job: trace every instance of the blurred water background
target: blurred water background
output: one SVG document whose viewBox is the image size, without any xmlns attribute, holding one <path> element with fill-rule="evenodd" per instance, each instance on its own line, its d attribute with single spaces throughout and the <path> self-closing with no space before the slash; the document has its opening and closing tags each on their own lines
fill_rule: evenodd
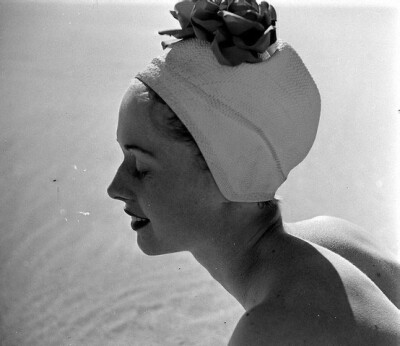
<svg viewBox="0 0 400 346">
<path fill-rule="evenodd" d="M 119 102 L 131 78 L 154 56 L 162 53 L 157 30 L 175 28 L 177 24 L 168 13 L 175 2 L 114 4 L 106 4 L 95 1 L 84 3 L 4 2 L 0 3 L 0 331 L 1 345 L 219 345 L 226 343 L 242 311 L 237 302 L 222 288 L 186 253 L 149 258 L 139 252 L 122 204 L 109 199 L 105 191 L 122 157 L 115 135 Z M 285 221 L 295 221 L 323 214 L 342 217 L 358 224 L 381 238 L 392 251 L 398 251 L 399 164 L 399 102 L 396 92 L 396 36 L 398 32 L 398 11 L 391 7 L 355 6 L 281 6 L 278 0 L 274 4 L 278 11 L 278 34 L 298 50 L 320 88 L 323 102 L 320 126 L 315 144 L 306 160 L 290 174 L 289 179 L 280 190 Z"/>
</svg>

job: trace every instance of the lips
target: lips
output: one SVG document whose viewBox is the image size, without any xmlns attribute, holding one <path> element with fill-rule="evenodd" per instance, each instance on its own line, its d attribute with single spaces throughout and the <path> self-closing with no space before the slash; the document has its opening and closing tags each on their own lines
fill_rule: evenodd
<svg viewBox="0 0 400 346">
<path fill-rule="evenodd" d="M 131 223 L 131 227 L 136 231 L 137 231 L 142 228 L 146 226 L 151 221 L 148 219 L 141 219 L 133 218 Z"/>
<path fill-rule="evenodd" d="M 132 217 L 131 227 L 136 231 L 146 226 L 150 221 L 149 219 L 142 217 L 140 217 L 135 214 L 126 208 L 124 209 L 125 213 L 126 213 Z"/>
</svg>

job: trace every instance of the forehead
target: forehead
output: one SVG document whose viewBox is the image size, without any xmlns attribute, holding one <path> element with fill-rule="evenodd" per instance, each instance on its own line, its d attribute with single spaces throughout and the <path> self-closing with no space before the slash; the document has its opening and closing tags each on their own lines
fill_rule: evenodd
<svg viewBox="0 0 400 346">
<path fill-rule="evenodd" d="M 117 133 L 117 139 L 120 144 L 125 144 L 134 139 L 140 140 L 140 133 L 151 131 L 150 122 L 151 105 L 152 101 L 149 98 L 148 92 L 143 84 L 135 81 L 127 90 L 123 98 L 120 106 Z"/>
<path fill-rule="evenodd" d="M 153 99 L 145 85 L 138 81 L 131 85 L 125 94 L 121 103 L 119 115 L 117 134 L 117 140 L 122 148 L 126 148 L 131 146 L 135 146 L 150 152 L 159 162 L 168 163 L 169 167 L 174 162 L 179 167 L 188 164 L 191 166 L 196 163 L 195 167 L 198 169 L 198 163 L 197 158 L 194 154 L 193 147 L 187 144 L 187 142 L 178 140 L 166 130 L 168 122 L 164 119 L 171 119 L 171 110 L 165 105 Z"/>
<path fill-rule="evenodd" d="M 124 117 L 128 115 L 128 113 L 133 113 L 137 112 L 138 106 L 144 110 L 148 106 L 150 102 L 149 98 L 149 94 L 145 86 L 141 83 L 133 82 L 129 87 L 125 93 L 121 102 L 119 114 Z"/>
<path fill-rule="evenodd" d="M 162 129 L 161 123 L 164 123 L 163 119 L 170 116 L 168 107 L 154 100 L 151 96 L 146 86 L 141 82 L 136 80 L 129 87 L 122 100 L 120 108 L 117 132 L 117 139 L 121 146 L 132 145 L 139 146 L 147 150 L 158 153 L 172 150 L 171 146 L 177 146 L 176 141 L 171 136 L 167 136 Z"/>
</svg>

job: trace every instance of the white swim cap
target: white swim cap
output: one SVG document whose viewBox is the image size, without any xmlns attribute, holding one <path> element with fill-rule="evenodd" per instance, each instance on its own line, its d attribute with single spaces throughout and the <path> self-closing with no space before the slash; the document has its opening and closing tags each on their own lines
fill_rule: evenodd
<svg viewBox="0 0 400 346">
<path fill-rule="evenodd" d="M 212 51 L 209 42 L 195 38 L 183 40 L 173 45 L 169 52 L 160 57 L 154 59 L 148 67 L 136 77 L 160 95 L 190 131 L 204 157 L 220 191 L 230 201 L 253 202 L 272 200 L 277 189 L 287 178 L 290 171 L 306 157 L 315 139 L 320 115 L 320 97 L 316 84 L 299 56 L 289 44 L 277 40 L 275 53 L 271 56 L 266 52 L 261 55 L 263 61 L 258 63 L 243 63 L 236 67 L 220 65 Z"/>
</svg>

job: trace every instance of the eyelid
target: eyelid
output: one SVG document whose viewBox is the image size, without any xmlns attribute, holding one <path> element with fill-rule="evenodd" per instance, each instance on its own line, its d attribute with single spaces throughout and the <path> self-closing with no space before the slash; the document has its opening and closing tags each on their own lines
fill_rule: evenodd
<svg viewBox="0 0 400 346">
<path fill-rule="evenodd" d="M 133 156 L 137 159 L 139 158 L 141 162 L 147 162 L 152 163 L 156 161 L 155 157 L 135 148 L 124 148 L 123 151 L 126 151 L 129 155 Z"/>
<path fill-rule="evenodd" d="M 133 154 L 132 150 L 125 150 L 125 151 L 128 155 L 129 156 L 133 155 L 132 156 L 129 160 L 134 160 L 134 164 L 132 161 L 129 165 L 131 168 L 133 176 L 138 179 L 141 180 L 146 177 L 149 173 L 149 169 L 146 165 L 142 160 L 138 160 L 136 156 Z"/>
<path fill-rule="evenodd" d="M 132 157 L 135 161 L 135 169 L 140 171 L 143 170 L 147 170 L 146 165 L 146 163 L 142 160 L 140 158 L 138 159 L 133 150 L 127 150 L 128 154 L 131 155 L 132 155 Z M 143 166 L 145 167 L 142 167 Z"/>
<path fill-rule="evenodd" d="M 143 170 L 147 169 L 144 167 L 142 167 L 146 165 L 144 164 L 143 164 L 141 160 L 137 160 L 136 158 L 135 163 L 136 169 L 140 171 Z"/>
<path fill-rule="evenodd" d="M 137 162 L 138 161 L 140 161 L 141 165 L 144 166 L 144 170 L 153 169 L 159 167 L 160 163 L 158 159 L 154 156 L 147 155 L 147 154 L 135 148 L 131 148 L 128 146 L 121 146 L 122 151 L 125 157 L 133 159 Z"/>
<path fill-rule="evenodd" d="M 141 147 L 136 145 L 131 145 L 127 144 L 123 147 L 127 150 L 133 150 L 140 154 L 152 157 L 154 157 L 154 154 L 152 152 L 142 148 Z"/>
<path fill-rule="evenodd" d="M 130 156 L 132 156 L 136 161 L 138 156 L 138 155 L 142 154 L 141 153 L 134 149 L 129 149 L 123 148 L 123 152 L 129 155 Z"/>
</svg>

